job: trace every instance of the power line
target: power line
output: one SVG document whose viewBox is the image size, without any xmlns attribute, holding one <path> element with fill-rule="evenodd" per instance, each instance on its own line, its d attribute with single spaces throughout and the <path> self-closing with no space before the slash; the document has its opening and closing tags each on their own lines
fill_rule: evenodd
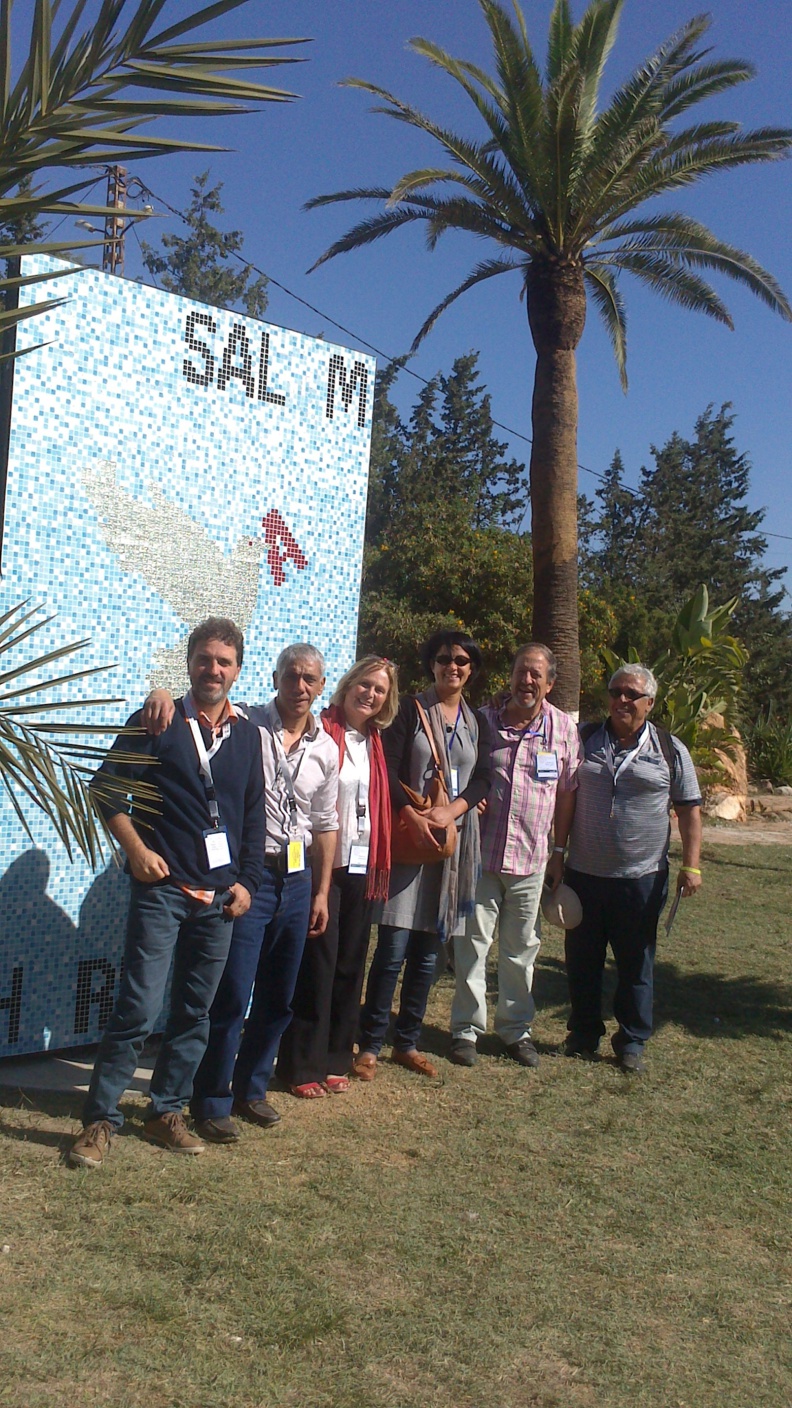
<svg viewBox="0 0 792 1408">
<path fill-rule="evenodd" d="M 360 336 L 355 332 L 295 293 L 264 270 L 235 251 L 229 251 L 232 257 L 247 269 L 266 279 L 284 293 L 322 319 L 352 338 L 355 343 L 366 347 L 389 364 L 400 360 Z M 137 178 L 141 187 L 141 191 L 157 201 L 184 223 L 188 223 L 182 211 L 174 207 Z M 529 445 L 533 444 L 532 438 L 493 418 L 493 425 Z M 400 369 L 428 387 L 431 382 L 404 363 Z M 606 476 L 578 462 L 578 469 L 605 483 Z M 792 536 L 760 530 L 761 536 L 792 542 Z M 631 486 L 622 483 L 622 488 L 635 497 L 639 497 L 639 492 Z"/>
</svg>

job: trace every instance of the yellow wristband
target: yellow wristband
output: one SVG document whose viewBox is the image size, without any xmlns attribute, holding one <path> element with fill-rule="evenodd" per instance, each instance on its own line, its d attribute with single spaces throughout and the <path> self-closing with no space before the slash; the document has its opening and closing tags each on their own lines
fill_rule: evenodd
<svg viewBox="0 0 792 1408">
<path fill-rule="evenodd" d="M 681 866 L 680 869 L 684 872 L 690 874 L 701 876 L 702 873 L 700 869 L 689 866 Z"/>
</svg>

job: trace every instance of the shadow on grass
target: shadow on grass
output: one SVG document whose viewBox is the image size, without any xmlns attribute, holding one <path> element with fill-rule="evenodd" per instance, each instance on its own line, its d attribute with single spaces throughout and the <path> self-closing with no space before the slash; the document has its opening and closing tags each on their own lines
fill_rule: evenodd
<svg viewBox="0 0 792 1408">
<path fill-rule="evenodd" d="M 655 1032 L 667 1024 L 676 1024 L 697 1037 L 738 1039 L 745 1036 L 764 1036 L 778 1041 L 784 1032 L 792 1032 L 792 989 L 781 983 L 772 983 L 750 975 L 728 976 L 714 971 L 692 972 L 683 970 L 673 961 L 659 960 L 655 966 Z M 534 994 L 539 1010 L 567 1017 L 569 999 L 564 965 L 561 959 L 548 955 L 540 958 L 536 968 Z M 427 1022 L 422 1029 L 421 1048 L 432 1054 L 448 1058 L 451 1038 L 448 1031 Z M 603 987 L 603 1017 L 612 1021 L 616 973 L 612 962 L 606 966 Z M 502 1043 L 495 1035 L 489 1034 L 477 1043 L 480 1053 L 495 1056 L 504 1054 Z M 497 974 L 488 986 L 488 1000 L 492 1008 L 497 1001 Z M 538 1051 L 548 1053 L 557 1049 L 553 1044 L 537 1043 Z"/>
<path fill-rule="evenodd" d="M 655 970 L 655 1029 L 667 1023 L 679 1024 L 696 1036 L 737 1038 L 748 1035 L 779 1037 L 783 1031 L 792 1031 L 792 992 L 782 984 L 775 984 L 747 975 L 727 977 L 717 972 L 685 972 L 672 962 L 659 961 Z"/>
<path fill-rule="evenodd" d="M 56 1131 L 42 1131 L 28 1125 L 15 1125 L 3 1119 L 0 1123 L 0 1138 L 31 1144 L 35 1144 L 57 1149 L 64 1153 L 73 1140 L 71 1135 Z"/>
</svg>

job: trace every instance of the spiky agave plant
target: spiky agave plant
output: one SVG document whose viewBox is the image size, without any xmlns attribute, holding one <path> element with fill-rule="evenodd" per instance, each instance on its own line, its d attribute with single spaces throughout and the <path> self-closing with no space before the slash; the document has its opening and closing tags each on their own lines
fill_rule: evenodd
<svg viewBox="0 0 792 1408">
<path fill-rule="evenodd" d="M 47 817 L 71 859 L 79 851 L 94 868 L 103 856 L 107 842 L 112 851 L 114 843 L 95 804 L 97 800 L 116 801 L 119 796 L 133 792 L 137 806 L 154 812 L 157 807 L 157 790 L 147 782 L 128 783 L 104 777 L 94 795 L 88 789 L 97 762 L 104 758 L 105 748 L 92 740 L 103 734 L 118 734 L 118 727 L 89 722 L 53 721 L 52 713 L 88 709 L 124 701 L 116 698 L 66 699 L 32 698 L 114 667 L 97 666 L 39 679 L 40 672 L 83 649 L 90 641 L 80 639 L 13 664 L 8 657 L 55 618 L 40 618 L 41 608 L 22 601 L 0 616 L 0 781 L 27 836 L 34 841 L 25 812 L 26 805 L 35 807 Z M 142 762 L 140 753 L 119 754 L 119 760 Z"/>
<path fill-rule="evenodd" d="M 701 43 L 711 20 L 699 14 L 673 35 L 604 103 L 602 89 L 606 62 L 615 43 L 624 0 L 593 0 L 575 25 L 568 0 L 554 0 L 544 74 L 534 56 L 523 13 L 514 0 L 514 21 L 497 0 L 478 0 L 492 40 L 494 75 L 477 63 L 455 58 L 429 39 L 412 39 L 411 48 L 456 82 L 471 101 L 484 132 L 479 140 L 460 135 L 378 86 L 356 78 L 346 81 L 382 100 L 376 111 L 429 135 L 449 164 L 411 170 L 390 188 L 354 189 L 315 198 L 309 207 L 362 199 L 375 201 L 385 209 L 349 229 L 316 263 L 368 244 L 408 223 L 425 222 L 430 250 L 447 230 L 464 230 L 490 243 L 495 251 L 434 309 L 417 334 L 415 347 L 446 307 L 467 290 L 500 274 L 517 274 L 536 352 L 532 410 L 533 441 L 530 468 L 534 570 L 533 635 L 556 651 L 561 667 L 553 698 L 561 707 L 577 711 L 579 698 L 577 570 L 577 421 L 576 349 L 583 332 L 589 295 L 604 320 L 626 386 L 626 320 L 618 276 L 628 272 L 671 301 L 732 325 L 729 309 L 701 273 L 711 270 L 737 280 L 784 317 L 792 320 L 792 309 L 775 279 L 748 254 L 723 241 L 693 217 L 677 212 L 640 211 L 644 204 L 719 171 L 782 157 L 792 147 L 792 131 L 774 127 L 744 132 L 736 121 L 718 120 L 680 124 L 688 109 L 753 77 L 753 66 L 741 60 L 715 60 Z"/>
</svg>

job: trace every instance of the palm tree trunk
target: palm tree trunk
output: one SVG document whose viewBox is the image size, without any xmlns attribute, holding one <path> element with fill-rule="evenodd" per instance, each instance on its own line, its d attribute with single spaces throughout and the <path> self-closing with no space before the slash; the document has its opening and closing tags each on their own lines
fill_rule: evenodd
<svg viewBox="0 0 792 1408">
<path fill-rule="evenodd" d="M 578 406 L 575 351 L 583 331 L 586 309 L 582 266 L 559 259 L 533 262 L 527 280 L 529 322 L 537 356 L 532 408 L 533 442 L 530 465 L 533 563 L 534 567 L 533 638 L 549 646 L 559 660 L 559 674 L 553 693 L 553 704 L 577 715 L 580 695 L 580 671 L 577 585 L 578 581 L 577 532 L 577 436 Z"/>
</svg>

